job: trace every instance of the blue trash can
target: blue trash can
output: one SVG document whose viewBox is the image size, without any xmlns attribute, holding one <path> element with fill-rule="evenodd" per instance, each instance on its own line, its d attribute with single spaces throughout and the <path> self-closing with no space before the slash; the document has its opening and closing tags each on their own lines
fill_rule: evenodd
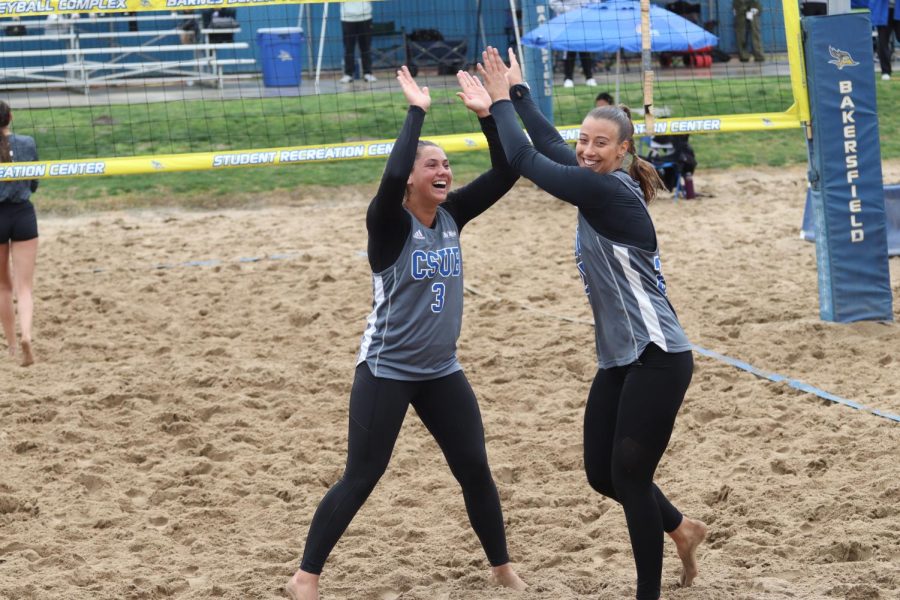
<svg viewBox="0 0 900 600">
<path fill-rule="evenodd" d="M 277 28 L 262 28 L 257 30 L 257 42 L 260 52 L 264 86 L 269 87 L 299 86 L 301 81 L 301 74 L 303 58 L 304 38 L 302 29 L 297 27 L 281 27 Z"/>
</svg>

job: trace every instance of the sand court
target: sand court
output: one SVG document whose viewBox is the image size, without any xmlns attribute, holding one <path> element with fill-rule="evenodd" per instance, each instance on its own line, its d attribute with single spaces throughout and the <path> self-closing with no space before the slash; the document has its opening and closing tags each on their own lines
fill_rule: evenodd
<svg viewBox="0 0 900 600">
<path fill-rule="evenodd" d="M 364 216 L 372 186 L 277 194 L 254 208 L 201 211 L 166 209 L 101 212 L 62 217 L 42 215 L 35 320 L 36 365 L 24 370 L 8 360 L 0 368 L 0 462 L 0 599 L 277 598 L 294 569 L 316 504 L 344 467 L 349 392 L 358 345 L 372 301 Z M 634 595 L 634 566 L 621 507 L 589 490 L 581 465 L 582 412 L 595 365 L 591 316 L 572 257 L 576 211 L 521 181 L 510 195 L 463 230 L 462 247 L 468 289 L 459 356 L 481 404 L 491 463 L 503 504 L 511 557 L 530 588 L 522 595 L 488 586 L 486 560 L 466 518 L 461 494 L 434 441 L 410 410 L 384 478 L 332 554 L 322 578 L 323 600 L 620 599 Z M 667 541 L 662 593 L 667 600 L 886 598 L 900 597 L 900 423 L 750 375 L 718 360 L 697 356 L 695 374 L 656 481 L 678 507 L 711 527 L 695 588 L 677 589 L 679 566 L 673 543 Z M 896 324 L 832 324 L 818 320 L 814 245 L 799 239 L 805 167 L 697 173 L 701 201 L 658 200 L 652 207 L 670 297 L 692 343 L 887 413 L 900 414 L 900 333 Z M 900 261 L 891 259 L 895 320 L 900 316 Z M 885 164 L 885 182 L 900 181 L 900 161 Z"/>
</svg>

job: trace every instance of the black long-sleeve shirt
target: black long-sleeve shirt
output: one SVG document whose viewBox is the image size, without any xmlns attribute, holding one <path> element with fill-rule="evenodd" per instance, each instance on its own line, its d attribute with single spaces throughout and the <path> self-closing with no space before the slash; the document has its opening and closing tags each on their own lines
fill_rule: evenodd
<svg viewBox="0 0 900 600">
<path fill-rule="evenodd" d="M 496 101 L 491 108 L 499 133 L 502 146 L 513 169 L 552 195 L 577 207 L 592 227 L 607 239 L 651 251 L 656 249 L 657 243 L 653 224 L 643 203 L 621 180 L 611 174 L 600 174 L 578 165 L 574 152 L 540 111 L 524 85 L 516 85 L 511 90 L 512 102 Z M 517 123 L 516 112 L 520 116 L 531 138 L 533 146 Z"/>
<path fill-rule="evenodd" d="M 411 106 L 387 162 L 377 193 L 369 205 L 366 217 L 368 233 L 368 259 L 373 272 L 378 273 L 392 265 L 398 258 L 411 228 L 411 217 L 403 206 L 407 181 L 414 164 L 418 141 L 426 112 L 419 107 Z M 500 137 L 493 117 L 489 116 L 479 120 L 482 130 L 488 142 L 491 161 L 491 168 L 468 184 L 450 192 L 441 206 L 448 211 L 461 231 L 465 224 L 489 208 L 508 192 L 518 178 L 518 174 L 510 167 L 500 143 Z"/>
</svg>

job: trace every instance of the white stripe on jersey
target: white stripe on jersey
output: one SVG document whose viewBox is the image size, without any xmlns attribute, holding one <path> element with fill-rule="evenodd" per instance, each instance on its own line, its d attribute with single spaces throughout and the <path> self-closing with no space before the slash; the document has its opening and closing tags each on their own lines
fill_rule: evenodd
<svg viewBox="0 0 900 600">
<path fill-rule="evenodd" d="M 396 293 L 398 282 L 397 266 L 392 267 L 392 288 L 386 296 L 383 287 L 383 283 L 379 276 L 379 287 L 376 291 L 376 299 L 379 306 L 384 304 L 386 297 L 387 303 L 387 307 L 385 316 L 384 329 L 382 335 L 381 346 L 376 353 L 375 358 L 375 367 L 373 371 L 373 376 L 378 376 L 378 364 L 380 359 L 380 355 L 386 344 L 386 340 L 390 325 L 390 318 L 392 306 L 392 301 Z"/>
<path fill-rule="evenodd" d="M 632 292 L 638 302 L 643 321 L 652 342 L 656 343 L 663 351 L 667 351 L 667 345 L 656 310 L 653 306 L 649 297 L 642 286 L 638 272 L 631 266 L 628 249 L 621 246 L 613 245 L 614 254 L 621 265 Z"/>
<path fill-rule="evenodd" d="M 358 365 L 366 361 L 369 347 L 375 330 L 378 312 L 384 300 L 383 283 L 381 276 L 373 274 L 374 306 L 372 311 L 367 319 L 367 326 L 364 333 L 357 364 Z"/>
<path fill-rule="evenodd" d="M 600 238 L 597 235 L 598 244 L 598 248 L 601 253 L 605 263 L 606 268 L 609 273 L 609 277 L 616 287 L 616 293 L 618 294 L 623 313 L 628 323 L 628 329 L 631 334 L 632 342 L 634 349 L 635 355 L 637 355 L 637 340 L 634 332 L 634 328 L 629 315 L 624 297 L 623 297 L 621 288 L 619 287 L 618 278 L 614 272 L 608 256 L 603 244 L 599 242 Z"/>
</svg>

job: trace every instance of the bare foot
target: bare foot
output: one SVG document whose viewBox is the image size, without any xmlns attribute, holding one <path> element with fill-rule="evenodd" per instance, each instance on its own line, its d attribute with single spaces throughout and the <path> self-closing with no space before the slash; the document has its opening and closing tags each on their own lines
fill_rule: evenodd
<svg viewBox="0 0 900 600">
<path fill-rule="evenodd" d="M 9 345 L 8 348 L 8 356 L 12 359 L 16 358 L 15 357 L 16 353 L 15 345 Z"/>
<path fill-rule="evenodd" d="M 708 528 L 702 521 L 683 517 L 682 522 L 677 529 L 669 534 L 675 542 L 678 555 L 682 562 L 683 568 L 679 584 L 683 587 L 690 587 L 699 572 L 696 556 L 697 547 L 706 539 Z"/>
<path fill-rule="evenodd" d="M 312 574 L 298 569 L 285 586 L 285 591 L 292 600 L 319 600 L 318 587 L 319 575 Z"/>
<path fill-rule="evenodd" d="M 497 567 L 492 567 L 489 579 L 492 583 L 518 591 L 524 591 L 528 585 L 524 583 L 514 571 L 510 563 L 505 564 Z"/>
<path fill-rule="evenodd" d="M 31 342 L 22 340 L 21 345 L 22 355 L 21 366 L 26 367 L 32 365 L 34 362 L 34 358 L 32 350 Z"/>
</svg>

